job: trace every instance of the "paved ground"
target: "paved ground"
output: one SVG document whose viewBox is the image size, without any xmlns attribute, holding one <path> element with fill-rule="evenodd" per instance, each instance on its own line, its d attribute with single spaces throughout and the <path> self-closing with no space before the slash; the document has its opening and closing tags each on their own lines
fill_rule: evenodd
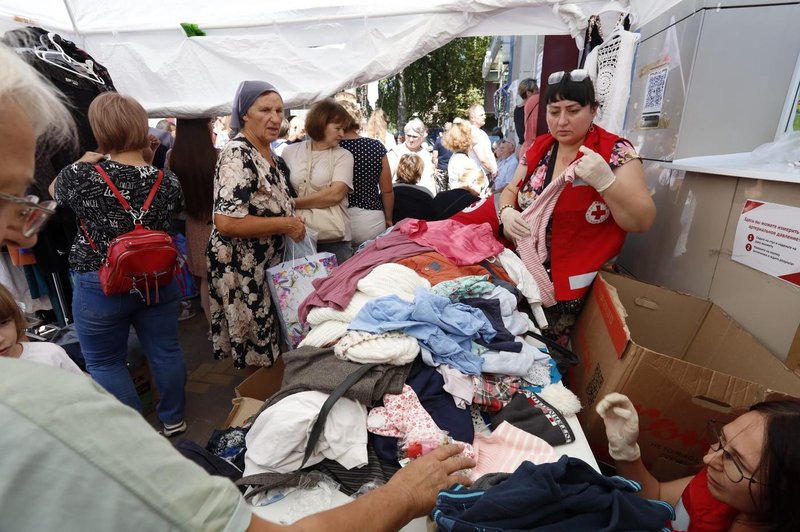
<svg viewBox="0 0 800 532">
<path fill-rule="evenodd" d="M 205 446 L 213 430 L 218 428 L 222 428 L 231 408 L 231 399 L 235 396 L 234 389 L 245 377 L 244 371 L 234 369 L 230 358 L 220 361 L 214 360 L 211 354 L 211 345 L 208 339 L 208 325 L 201 311 L 194 317 L 179 323 L 179 337 L 186 359 L 188 378 L 186 389 L 186 419 L 188 426 L 187 432 L 175 438 L 183 437 Z M 160 424 L 154 412 L 150 412 L 146 417 L 153 426 L 160 429 Z M 130 349 L 133 356 L 140 354 L 141 350 L 134 339 Z M 198 300 L 193 300 L 196 307 Z"/>
</svg>

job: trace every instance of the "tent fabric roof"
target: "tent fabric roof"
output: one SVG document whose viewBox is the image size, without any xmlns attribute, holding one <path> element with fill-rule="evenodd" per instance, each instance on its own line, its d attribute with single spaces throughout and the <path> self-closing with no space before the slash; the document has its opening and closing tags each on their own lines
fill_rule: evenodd
<svg viewBox="0 0 800 532">
<path fill-rule="evenodd" d="M 35 0 L 0 0 L 0 32 L 32 23 L 74 41 L 108 69 L 119 91 L 136 97 L 152 116 L 196 117 L 228 114 L 237 83 L 245 79 L 264 79 L 279 88 L 287 106 L 299 106 L 348 88 L 390 76 L 420 57 L 458 37 L 480 35 L 522 35 L 565 34 L 581 37 L 589 15 L 612 11 L 629 11 L 639 27 L 681 0 L 562 1 L 558 0 L 338 0 L 335 5 L 328 0 L 293 0 L 289 2 L 253 2 L 249 0 Z M 187 38 L 180 26 L 181 21 L 197 24 L 207 36 Z"/>
</svg>

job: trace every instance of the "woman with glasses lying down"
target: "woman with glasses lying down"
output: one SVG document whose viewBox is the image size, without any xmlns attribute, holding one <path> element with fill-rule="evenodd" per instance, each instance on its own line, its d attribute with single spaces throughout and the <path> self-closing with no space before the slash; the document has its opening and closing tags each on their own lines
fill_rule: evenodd
<svg viewBox="0 0 800 532">
<path fill-rule="evenodd" d="M 538 136 L 522 158 L 511 182 L 501 193 L 498 214 L 503 234 L 517 246 L 517 252 L 538 283 L 549 326 L 544 334 L 565 345 L 570 329 L 582 307 L 586 293 L 600 267 L 619 253 L 627 233 L 647 231 L 655 217 L 655 207 L 646 187 L 642 165 L 630 142 L 593 124 L 598 107 L 592 82 L 586 70 L 550 74 L 544 102 L 549 133 Z"/>
<path fill-rule="evenodd" d="M 628 397 L 613 392 L 597 404 L 597 411 L 604 420 L 611 456 L 615 461 L 618 474 L 642 484 L 639 496 L 666 501 L 676 508 L 676 516 L 671 528 L 676 531 L 795 531 L 800 529 L 800 449 L 797 442 L 800 437 L 800 399 L 763 402 L 753 405 L 749 411 L 724 426 L 711 421 L 709 426 L 712 443 L 703 460 L 705 466 L 697 475 L 666 482 L 658 482 L 643 465 L 637 440 L 639 431 L 637 412 Z"/>
</svg>

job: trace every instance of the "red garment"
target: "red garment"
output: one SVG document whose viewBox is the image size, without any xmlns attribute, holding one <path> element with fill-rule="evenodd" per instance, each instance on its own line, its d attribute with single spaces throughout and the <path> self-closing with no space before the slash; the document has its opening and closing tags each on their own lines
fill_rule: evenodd
<svg viewBox="0 0 800 532">
<path fill-rule="evenodd" d="M 526 99 L 524 107 L 524 122 L 525 126 L 524 137 L 524 142 L 522 146 L 522 153 L 526 153 L 529 148 L 535 141 L 538 122 L 540 94 L 534 94 L 536 95 L 531 95 Z"/>
<path fill-rule="evenodd" d="M 627 233 L 617 225 L 601 195 L 592 187 L 582 182 L 578 184 L 568 183 L 558 198 L 553 213 L 550 256 L 551 272 L 556 300 L 565 301 L 577 299 L 585 294 L 600 267 L 618 254 L 622 247 Z M 614 145 L 621 138 L 595 125 L 587 134 L 583 145 L 600 154 L 606 161 L 610 160 Z M 552 146 L 554 139 L 549 133 L 538 137 L 526 154 L 529 165 L 525 180 L 529 179 L 537 164 Z M 576 160 L 583 156 L 579 151 Z"/>
<path fill-rule="evenodd" d="M 707 468 L 703 468 L 690 482 L 685 489 L 676 508 L 676 518 L 672 523 L 672 529 L 676 532 L 716 532 L 729 530 L 733 521 L 738 514 L 738 510 L 716 499 L 708 489 Z"/>
</svg>

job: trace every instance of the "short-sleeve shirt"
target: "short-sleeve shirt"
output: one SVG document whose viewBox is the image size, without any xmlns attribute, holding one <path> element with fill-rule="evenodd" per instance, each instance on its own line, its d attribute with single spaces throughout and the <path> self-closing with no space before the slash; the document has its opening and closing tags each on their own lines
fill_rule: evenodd
<svg viewBox="0 0 800 532">
<path fill-rule="evenodd" d="M 84 231 L 79 229 L 70 251 L 69 258 L 70 267 L 77 272 L 98 271 L 107 253 L 109 241 L 135 228 L 131 214 L 127 213 L 92 164 L 81 162 L 66 166 L 58 175 L 55 190 L 55 199 L 62 206 L 69 207 L 84 224 L 98 251 L 92 250 Z M 99 163 L 133 209 L 138 211 L 146 200 L 160 170 L 152 166 L 133 166 L 105 159 Z M 172 232 L 173 217 L 183 209 L 183 194 L 177 177 L 170 170 L 164 170 L 164 177 L 148 212 L 141 220 L 145 228 Z"/>
<path fill-rule="evenodd" d="M 154 431 L 139 413 L 124 405 L 89 378 L 29 361 L 0 357 L 0 454 L 4 456 L 0 487 L 0 512 L 3 530 L 53 530 L 72 532 L 103 529 L 118 532 L 149 530 L 193 531 L 210 530 L 229 532 L 245 530 L 251 518 L 252 512 L 234 484 L 225 478 L 212 476 L 179 454 L 168 440 Z"/>
<path fill-rule="evenodd" d="M 518 199 L 520 210 L 524 210 L 530 206 L 533 202 L 543 191 L 546 185 L 545 180 L 552 150 L 549 150 L 538 163 L 530 176 L 520 189 L 518 195 Z M 615 143 L 610 157 L 609 164 L 612 170 L 622 166 L 628 162 L 639 157 L 635 150 L 628 140 L 624 139 L 618 139 Z M 523 155 L 519 164 L 528 165 L 526 155 Z"/>
<path fill-rule="evenodd" d="M 383 211 L 383 204 L 381 200 L 379 184 L 383 159 L 387 152 L 385 147 L 379 140 L 363 137 L 355 139 L 344 139 L 340 142 L 340 146 L 350 152 L 353 156 L 354 161 L 353 172 L 353 193 L 348 196 L 349 207 L 357 207 L 368 210 Z"/>
<path fill-rule="evenodd" d="M 314 190 L 321 190 L 335 181 L 344 182 L 351 192 L 353 188 L 353 155 L 342 147 L 334 147 L 330 149 L 315 151 L 309 150 L 309 141 L 288 145 L 281 154 L 290 170 L 290 183 L 299 196 L 307 195 L 302 192 L 304 182 L 308 177 L 310 169 L 310 183 Z M 309 165 L 309 152 L 312 158 Z"/>
</svg>

